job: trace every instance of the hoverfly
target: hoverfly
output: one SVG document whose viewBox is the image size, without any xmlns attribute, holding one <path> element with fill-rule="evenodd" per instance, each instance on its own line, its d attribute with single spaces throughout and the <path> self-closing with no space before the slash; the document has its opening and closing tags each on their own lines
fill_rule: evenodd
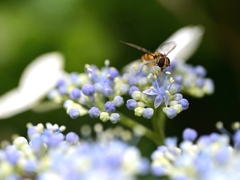
<svg viewBox="0 0 240 180">
<path fill-rule="evenodd" d="M 161 68 L 161 72 L 170 65 L 170 61 L 168 57 L 166 56 L 176 47 L 176 43 L 174 42 L 168 42 L 164 43 L 160 46 L 159 51 L 153 52 L 149 51 L 144 48 L 134 44 L 125 42 L 123 41 L 119 41 L 127 45 L 137 49 L 145 53 L 141 58 L 141 61 L 144 62 L 144 65 L 153 66 L 159 66 L 157 67 Z"/>
</svg>

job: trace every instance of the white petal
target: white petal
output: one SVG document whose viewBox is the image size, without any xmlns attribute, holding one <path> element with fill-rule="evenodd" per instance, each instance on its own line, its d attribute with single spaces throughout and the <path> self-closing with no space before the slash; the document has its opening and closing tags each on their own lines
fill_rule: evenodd
<svg viewBox="0 0 240 180">
<path fill-rule="evenodd" d="M 24 71 L 20 79 L 19 86 L 19 91 L 20 89 L 22 95 L 28 99 L 26 101 L 32 102 L 36 102 L 37 101 L 46 95 L 49 91 L 51 89 L 55 86 L 58 79 L 62 76 L 63 72 L 63 58 L 61 54 L 59 53 L 49 53 L 41 56 L 35 59 Z"/>
<path fill-rule="evenodd" d="M 20 77 L 19 87 L 5 94 L 0 97 L 0 118 L 7 118 L 29 109 L 32 107 L 49 92 L 50 89 L 54 87 L 58 79 L 62 76 L 63 72 L 64 61 L 62 55 L 59 53 L 53 52 L 55 53 L 51 53 L 45 54 L 37 58 L 30 64 L 27 67 L 22 74 L 21 79 Z"/>
<path fill-rule="evenodd" d="M 23 104 L 24 100 L 22 96 L 19 94 L 21 94 L 19 90 L 17 88 L 8 92 L 0 97 L 0 118 L 6 118 L 10 117 L 15 114 L 19 113 L 25 110 L 25 108 Z"/>
<path fill-rule="evenodd" d="M 177 45 L 175 49 L 169 53 L 168 57 L 169 57 L 171 61 L 178 60 L 183 61 L 183 62 L 190 58 L 194 53 L 198 47 L 200 43 L 204 32 L 204 28 L 201 26 L 187 26 L 185 27 L 184 27 L 175 32 L 172 36 L 165 41 L 166 42 L 174 41 Z M 157 50 L 158 51 L 159 47 Z"/>
</svg>

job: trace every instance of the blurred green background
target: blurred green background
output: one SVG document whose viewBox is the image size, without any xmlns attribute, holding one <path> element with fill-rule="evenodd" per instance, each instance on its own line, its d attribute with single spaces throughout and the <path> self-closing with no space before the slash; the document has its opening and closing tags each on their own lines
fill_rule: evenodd
<svg viewBox="0 0 240 180">
<path fill-rule="evenodd" d="M 46 52 L 57 51 L 62 52 L 66 60 L 66 71 L 71 72 L 75 71 L 82 72 L 86 63 L 96 64 L 101 67 L 106 59 L 111 59 L 111 65 L 120 68 L 131 61 L 140 57 L 142 53 L 120 43 L 119 40 L 135 43 L 149 49 L 154 50 L 175 31 L 184 26 L 201 24 L 206 28 L 202 43 L 197 51 L 188 62 L 194 65 L 201 64 L 208 70 L 208 77 L 213 79 L 217 90 L 213 95 L 199 99 L 187 97 L 190 103 L 190 108 L 179 115 L 174 119 L 167 121 L 166 134 L 180 136 L 183 129 L 189 127 L 197 129 L 200 134 L 209 133 L 214 130 L 216 121 L 223 121 L 229 129 L 231 122 L 240 120 L 239 110 L 240 106 L 240 50 L 239 46 L 240 38 L 240 30 L 239 15 L 240 1 L 224 0 L 219 1 L 213 0 L 171 0 L 151 0 L 145 1 L 133 0 L 129 1 L 125 0 L 91 0 L 4 0 L 0 0 L 0 80 L 1 84 L 0 95 L 17 86 L 22 72 L 27 65 L 36 57 Z M 66 125 L 68 130 L 78 131 L 82 123 L 92 123 L 100 121 L 86 117 L 73 120 L 68 117 L 63 109 L 53 111 L 40 114 L 30 111 L 25 112 L 11 118 L 0 121 L 0 138 L 5 139 L 15 133 L 25 135 L 25 126 L 27 122 L 37 123 L 51 122 Z M 105 126 L 113 126 L 109 121 Z M 144 139 L 140 145 L 148 142 Z"/>
</svg>

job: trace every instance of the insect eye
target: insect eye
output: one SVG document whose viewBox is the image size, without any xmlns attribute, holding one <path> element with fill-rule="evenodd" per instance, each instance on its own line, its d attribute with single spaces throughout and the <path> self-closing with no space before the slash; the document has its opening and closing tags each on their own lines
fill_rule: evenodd
<svg viewBox="0 0 240 180">
<path fill-rule="evenodd" d="M 167 66 L 170 66 L 170 61 L 168 57 L 166 58 L 167 60 Z"/>
<path fill-rule="evenodd" d="M 160 68 L 162 68 L 164 66 L 165 62 L 165 57 L 161 57 L 158 62 L 159 63 L 157 63 Z"/>
</svg>

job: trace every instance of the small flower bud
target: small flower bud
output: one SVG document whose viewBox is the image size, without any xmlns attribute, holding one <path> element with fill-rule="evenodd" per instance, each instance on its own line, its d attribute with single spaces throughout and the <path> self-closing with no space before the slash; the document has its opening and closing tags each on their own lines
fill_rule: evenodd
<svg viewBox="0 0 240 180">
<path fill-rule="evenodd" d="M 108 73 L 110 74 L 108 74 L 109 76 L 108 77 L 113 80 L 115 78 L 119 75 L 119 73 L 117 69 L 112 67 L 111 67 Z"/>
<path fill-rule="evenodd" d="M 79 109 L 75 108 L 70 108 L 68 113 L 72 119 L 76 119 L 80 114 Z"/>
<path fill-rule="evenodd" d="M 151 119 L 153 115 L 154 111 L 152 108 L 147 108 L 143 109 L 143 110 L 142 114 L 143 112 L 143 117 L 147 119 Z"/>
<path fill-rule="evenodd" d="M 112 113 L 110 117 L 110 121 L 115 124 L 116 123 L 120 120 L 120 115 L 117 113 Z"/>
<path fill-rule="evenodd" d="M 195 67 L 194 70 L 197 75 L 201 77 L 207 76 L 206 75 L 207 73 L 205 68 L 202 66 L 199 65 Z"/>
<path fill-rule="evenodd" d="M 142 98 L 142 93 L 139 91 L 134 91 L 132 95 L 132 98 L 138 101 L 139 100 Z"/>
<path fill-rule="evenodd" d="M 134 109 L 135 115 L 138 116 L 142 116 L 143 110 L 143 108 L 142 107 L 138 107 Z"/>
<path fill-rule="evenodd" d="M 167 117 L 171 119 L 172 119 L 177 116 L 177 112 L 176 109 L 169 107 L 171 108 L 167 108 L 165 114 L 166 112 Z"/>
<path fill-rule="evenodd" d="M 188 109 L 189 105 L 189 103 L 187 99 L 181 99 L 178 103 L 181 105 L 183 110 L 184 110 Z"/>
<path fill-rule="evenodd" d="M 81 93 L 80 89 L 76 88 L 75 88 L 69 93 L 71 94 L 69 94 L 71 99 L 78 99 L 80 97 Z"/>
<path fill-rule="evenodd" d="M 95 90 L 94 86 L 91 84 L 85 84 L 84 86 L 83 84 L 82 90 L 83 94 L 87 96 L 92 96 L 94 94 Z"/>
<path fill-rule="evenodd" d="M 115 103 L 111 101 L 109 101 L 105 103 L 104 108 L 108 113 L 112 113 L 116 110 Z"/>
<path fill-rule="evenodd" d="M 183 136 L 182 134 L 184 140 L 188 140 L 193 141 L 197 138 L 197 134 L 196 130 L 190 128 L 186 128 L 183 132 Z"/>
<path fill-rule="evenodd" d="M 69 132 L 66 136 L 66 141 L 67 141 L 71 143 L 77 143 L 79 139 L 78 135 L 77 134 L 73 132 Z"/>
<path fill-rule="evenodd" d="M 123 105 L 124 103 L 124 99 L 120 96 L 115 96 L 113 102 L 114 102 L 116 107 L 119 107 Z"/>
<path fill-rule="evenodd" d="M 98 108 L 94 107 L 92 107 L 88 112 L 89 116 L 92 118 L 98 118 L 99 117 L 101 112 L 100 111 Z"/>
<path fill-rule="evenodd" d="M 107 85 L 102 88 L 102 92 L 104 96 L 108 97 L 113 93 L 113 89 L 109 86 Z"/>
<path fill-rule="evenodd" d="M 127 104 L 126 105 L 129 110 L 132 110 L 136 108 L 137 107 L 137 103 L 136 100 L 132 99 L 128 99 L 130 100 L 127 100 Z"/>
<path fill-rule="evenodd" d="M 102 120 L 104 122 L 108 121 L 110 118 L 108 113 L 106 112 L 101 112 L 100 115 L 100 120 Z"/>
</svg>

